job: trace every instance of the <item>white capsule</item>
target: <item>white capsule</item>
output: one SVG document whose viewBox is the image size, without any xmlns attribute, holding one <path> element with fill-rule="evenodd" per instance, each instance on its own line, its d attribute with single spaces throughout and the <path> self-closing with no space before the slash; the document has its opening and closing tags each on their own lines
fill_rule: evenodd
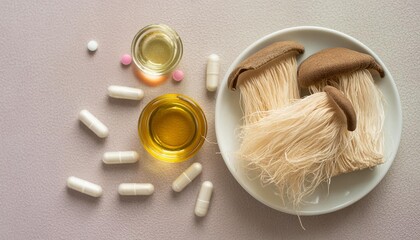
<svg viewBox="0 0 420 240">
<path fill-rule="evenodd" d="M 199 217 L 203 217 L 207 214 L 213 189 L 213 184 L 209 181 L 205 181 L 202 185 L 198 196 L 195 208 L 195 215 Z"/>
<path fill-rule="evenodd" d="M 187 169 L 174 181 L 172 185 L 172 189 L 176 192 L 180 192 L 202 172 L 202 165 L 199 163 L 194 163 Z"/>
<path fill-rule="evenodd" d="M 108 128 L 101 122 L 92 114 L 89 111 L 85 110 L 81 110 L 79 114 L 79 120 L 81 121 L 99 137 L 102 138 L 104 138 L 108 136 L 109 132 Z"/>
<path fill-rule="evenodd" d="M 103 192 L 102 187 L 98 185 L 79 178 L 72 176 L 67 179 L 67 186 L 72 189 L 91 196 L 94 197 L 99 197 L 101 196 Z"/>
<path fill-rule="evenodd" d="M 122 195 L 134 196 L 139 195 L 150 195 L 154 193 L 154 187 L 152 184 L 148 183 L 123 183 L 119 185 L 118 190 L 119 194 Z"/>
<path fill-rule="evenodd" d="M 97 50 L 98 46 L 98 45 L 97 41 L 93 40 L 92 40 L 88 42 L 87 47 L 89 51 L 93 52 Z"/>
<path fill-rule="evenodd" d="M 218 55 L 214 54 L 211 54 L 208 58 L 207 68 L 207 72 L 206 87 L 208 91 L 216 91 L 218 86 L 218 78 L 220 65 L 219 62 L 220 59 Z"/>
<path fill-rule="evenodd" d="M 125 99 L 134 100 L 140 100 L 144 97 L 144 93 L 142 89 L 121 86 L 112 85 L 108 87 L 108 95 L 113 98 Z"/>
<path fill-rule="evenodd" d="M 122 164 L 133 163 L 137 162 L 139 158 L 139 154 L 135 151 L 119 151 L 115 152 L 105 152 L 102 159 L 105 164 Z"/>
</svg>

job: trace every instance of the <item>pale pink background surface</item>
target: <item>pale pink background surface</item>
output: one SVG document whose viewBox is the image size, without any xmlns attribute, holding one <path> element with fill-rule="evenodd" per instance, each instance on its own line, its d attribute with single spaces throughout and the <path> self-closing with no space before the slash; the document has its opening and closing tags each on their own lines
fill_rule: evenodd
<svg viewBox="0 0 420 240">
<path fill-rule="evenodd" d="M 420 196 L 419 151 L 420 140 L 419 107 L 420 2 L 415 0 L 390 2 L 386 1 L 313 1 L 306 3 L 297 3 L 290 1 L 246 1 L 240 2 L 212 1 L 117 1 L 112 4 L 93 1 L 1 1 L 0 6 L 0 137 L 0 239 L 327 239 L 418 239 L 420 234 L 419 201 Z M 221 72 L 223 76 L 230 64 L 243 49 L 262 36 L 281 29 L 300 25 L 316 25 L 338 30 L 357 38 L 377 53 L 393 75 L 401 96 L 404 124 L 401 144 L 395 162 L 382 182 L 367 196 L 352 206 L 330 214 L 302 218 L 306 231 L 301 230 L 297 217 L 272 210 L 251 197 L 232 177 L 218 151 L 217 145 L 206 143 L 196 157 L 182 164 L 174 165 L 160 163 L 150 158 L 140 146 L 136 130 L 138 116 L 147 102 L 164 93 L 176 92 L 191 96 L 203 107 L 209 122 L 208 140 L 216 141 L 214 129 L 215 94 L 206 92 L 204 81 L 206 57 L 213 52 L 221 56 Z M 129 52 L 132 38 L 140 28 L 151 23 L 166 23 L 178 31 L 184 43 L 184 57 L 179 67 L 185 71 L 186 77 L 180 84 L 169 81 L 160 87 L 150 88 L 137 80 L 130 69 L 120 65 L 119 59 L 122 54 Z M 173 193 L 169 186 L 176 176 L 194 161 L 202 162 L 204 169 L 202 175 L 180 194 Z M 138 164 L 122 166 L 104 166 L 100 159 L 106 150 L 139 150 L 142 159 Z M 209 213 L 204 219 L 195 218 L 193 210 L 200 183 L 205 180 L 213 181 L 215 188 Z M 101 141 L 77 120 L 77 113 L 84 108 L 89 110 L 110 127 L 110 137 Z M 104 195 L 97 200 L 70 190 L 65 187 L 67 177 L 72 175 L 100 184 L 104 189 Z M 141 103 L 110 99 L 106 96 L 106 87 L 115 84 L 143 88 L 146 94 Z M 151 197 L 126 198 L 117 195 L 117 185 L 122 182 L 152 182 L 157 190 Z M 87 53 L 86 44 L 91 38 L 99 42 L 99 50 L 93 54 Z"/>
</svg>

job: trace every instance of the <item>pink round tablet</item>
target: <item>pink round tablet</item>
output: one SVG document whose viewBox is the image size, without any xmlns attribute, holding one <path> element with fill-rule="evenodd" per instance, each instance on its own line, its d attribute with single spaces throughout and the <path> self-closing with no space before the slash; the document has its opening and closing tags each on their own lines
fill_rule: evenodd
<svg viewBox="0 0 420 240">
<path fill-rule="evenodd" d="M 175 70 L 172 74 L 172 76 L 173 80 L 178 81 L 182 81 L 184 78 L 184 72 L 181 70 Z"/>
<path fill-rule="evenodd" d="M 121 60 L 121 64 L 126 65 L 130 65 L 132 61 L 132 59 L 131 55 L 127 54 L 123 54 L 125 55 L 122 55 Z"/>
</svg>

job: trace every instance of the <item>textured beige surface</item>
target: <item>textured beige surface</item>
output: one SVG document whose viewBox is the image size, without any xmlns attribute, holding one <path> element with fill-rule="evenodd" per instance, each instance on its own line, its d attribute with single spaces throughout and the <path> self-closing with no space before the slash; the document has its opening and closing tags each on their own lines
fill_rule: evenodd
<svg viewBox="0 0 420 240">
<path fill-rule="evenodd" d="M 416 0 L 402 1 L 312 1 L 305 3 L 286 1 L 246 1 L 242 3 L 221 1 L 117 1 L 113 4 L 107 4 L 102 1 L 63 1 L 59 3 L 32 1 L 1 1 L 0 6 L 0 135 L 0 239 L 307 239 L 414 239 L 419 237 L 420 161 L 419 157 L 420 135 L 419 55 L 420 51 L 420 2 Z M 301 230 L 297 217 L 275 211 L 261 204 L 242 189 L 226 168 L 216 145 L 206 143 L 194 160 L 203 163 L 204 173 L 181 193 L 175 195 L 170 188 L 172 180 L 194 161 L 176 165 L 159 163 L 151 159 L 140 148 L 136 130 L 137 119 L 141 110 L 149 100 L 164 93 L 177 92 L 189 95 L 202 105 L 209 121 L 209 139 L 215 142 L 214 125 L 215 94 L 206 92 L 204 81 L 206 58 L 211 53 L 220 54 L 222 74 L 242 50 L 257 39 L 274 31 L 298 25 L 317 25 L 342 31 L 360 40 L 378 54 L 393 75 L 401 97 L 404 123 L 401 144 L 395 162 L 382 182 L 367 196 L 352 206 L 331 214 L 302 218 L 306 231 Z M 150 88 L 137 81 L 130 70 L 119 65 L 119 57 L 129 51 L 131 39 L 140 28 L 148 23 L 167 23 L 177 30 L 183 39 L 185 50 L 180 67 L 185 71 L 186 79 L 179 84 L 169 81 L 158 88 Z M 85 107 L 110 127 L 110 137 L 101 141 L 77 121 L 77 113 Z M 66 189 L 65 181 L 71 174 L 99 184 L 104 188 L 104 195 L 97 200 Z M 193 210 L 200 183 L 205 180 L 212 180 L 215 190 L 208 216 L 202 219 L 195 218 Z M 106 89 L 111 83 L 143 88 L 146 94 L 145 99 L 139 103 L 108 99 Z M 103 151 L 140 150 L 141 160 L 138 164 L 123 166 L 105 166 L 100 162 Z M 130 198 L 118 196 L 117 189 L 119 182 L 152 182 L 157 190 L 151 197 Z M 96 39 L 100 46 L 94 55 L 87 54 L 86 44 L 91 39 Z"/>
</svg>

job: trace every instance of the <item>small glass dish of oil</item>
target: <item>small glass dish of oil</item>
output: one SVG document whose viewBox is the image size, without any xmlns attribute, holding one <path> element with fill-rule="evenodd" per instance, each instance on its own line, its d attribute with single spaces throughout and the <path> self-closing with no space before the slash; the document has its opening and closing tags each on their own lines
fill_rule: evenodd
<svg viewBox="0 0 420 240">
<path fill-rule="evenodd" d="M 165 75 L 176 67 L 181 59 L 183 52 L 183 47 L 181 39 L 175 30 L 163 24 L 153 24 L 145 27 L 136 34 L 132 42 L 131 48 L 133 60 L 138 69 L 147 74 L 152 75 Z"/>
<path fill-rule="evenodd" d="M 138 131 L 140 139 L 145 150 L 155 158 L 162 161 L 175 163 L 184 161 L 190 158 L 196 154 L 203 144 L 207 133 L 207 122 L 204 113 L 198 104 L 190 98 L 181 94 L 166 94 L 156 98 L 147 104 L 140 115 L 138 123 Z"/>
</svg>

